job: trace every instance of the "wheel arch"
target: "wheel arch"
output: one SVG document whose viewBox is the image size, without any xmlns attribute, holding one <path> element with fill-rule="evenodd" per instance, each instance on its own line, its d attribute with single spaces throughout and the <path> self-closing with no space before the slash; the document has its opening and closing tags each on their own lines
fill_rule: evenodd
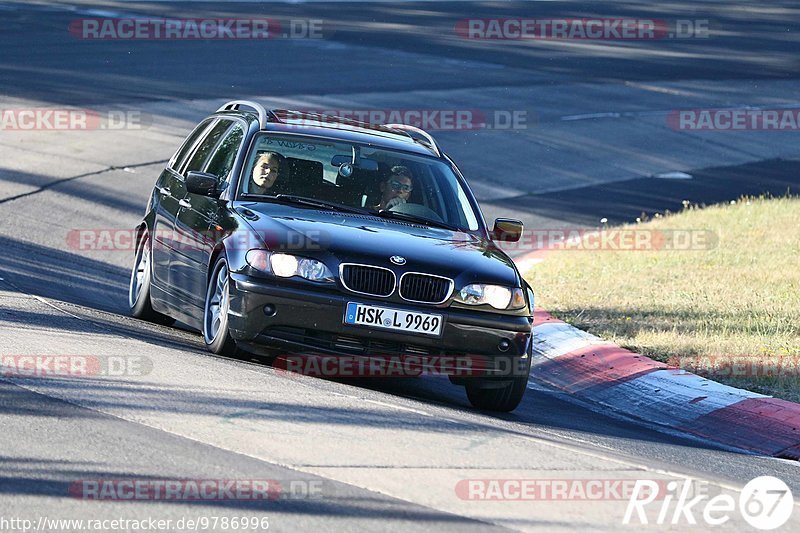
<svg viewBox="0 0 800 533">
<path fill-rule="evenodd" d="M 214 267 L 218 261 L 219 257 L 223 256 L 227 259 L 227 253 L 225 245 L 223 241 L 219 241 L 215 246 L 211 253 L 209 263 L 207 266 L 207 272 L 206 279 L 207 283 L 210 282 L 211 277 L 213 274 Z"/>
<path fill-rule="evenodd" d="M 150 210 L 134 229 L 135 233 L 134 248 L 134 252 L 138 250 L 138 246 L 145 232 L 152 235 L 155 216 L 154 211 Z"/>
</svg>

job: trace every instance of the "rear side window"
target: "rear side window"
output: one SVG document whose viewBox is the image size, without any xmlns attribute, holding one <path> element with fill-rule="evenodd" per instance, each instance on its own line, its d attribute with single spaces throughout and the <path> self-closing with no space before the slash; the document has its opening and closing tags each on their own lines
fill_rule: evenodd
<svg viewBox="0 0 800 533">
<path fill-rule="evenodd" d="M 207 165 L 206 172 L 213 174 L 220 177 L 222 182 L 226 182 L 228 178 L 236 159 L 236 156 L 244 138 L 244 128 L 241 123 L 236 122 L 230 129 L 220 143 Z"/>
<path fill-rule="evenodd" d="M 186 139 L 179 150 L 175 154 L 170 162 L 169 167 L 177 171 L 182 166 L 195 144 L 198 138 L 202 135 L 212 122 L 212 120 L 206 120 L 199 124 L 190 134 Z"/>
<path fill-rule="evenodd" d="M 213 149 L 222 136 L 231 125 L 232 121 L 228 120 L 221 120 L 214 125 L 201 142 L 193 154 L 190 158 L 188 163 L 181 173 L 184 174 L 190 171 L 198 171 L 202 169 L 206 161 L 209 157 Z"/>
</svg>

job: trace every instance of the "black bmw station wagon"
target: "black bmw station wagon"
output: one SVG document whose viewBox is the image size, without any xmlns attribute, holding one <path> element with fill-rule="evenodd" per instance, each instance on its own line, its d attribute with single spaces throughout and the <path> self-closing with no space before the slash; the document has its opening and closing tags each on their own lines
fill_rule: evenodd
<svg viewBox="0 0 800 533">
<path fill-rule="evenodd" d="M 232 101 L 201 122 L 172 157 L 158 179 L 137 232 L 137 243 L 128 300 L 133 316 L 166 324 L 179 320 L 201 331 L 210 352 L 231 355 L 246 352 L 269 356 L 291 353 L 349 356 L 356 355 L 475 356 L 486 362 L 481 372 L 447 372 L 452 382 L 464 386 L 471 404 L 482 409 L 509 411 L 517 406 L 525 393 L 532 354 L 533 292 L 510 259 L 494 242 L 519 240 L 523 230 L 520 221 L 499 219 L 488 229 L 475 199 L 459 169 L 426 131 L 402 124 L 377 126 L 329 116 L 265 108 L 251 101 Z"/>
</svg>

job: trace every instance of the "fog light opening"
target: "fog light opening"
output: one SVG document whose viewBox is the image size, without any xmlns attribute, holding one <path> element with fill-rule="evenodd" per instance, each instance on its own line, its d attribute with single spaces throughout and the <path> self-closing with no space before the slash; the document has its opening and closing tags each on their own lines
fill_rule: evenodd
<svg viewBox="0 0 800 533">
<path fill-rule="evenodd" d="M 501 352 L 505 352 L 510 348 L 511 344 L 508 340 L 504 339 L 498 344 L 498 348 Z"/>
<path fill-rule="evenodd" d="M 263 311 L 266 316 L 270 317 L 275 316 L 277 311 L 275 306 L 271 304 L 269 304 L 264 306 Z"/>
</svg>

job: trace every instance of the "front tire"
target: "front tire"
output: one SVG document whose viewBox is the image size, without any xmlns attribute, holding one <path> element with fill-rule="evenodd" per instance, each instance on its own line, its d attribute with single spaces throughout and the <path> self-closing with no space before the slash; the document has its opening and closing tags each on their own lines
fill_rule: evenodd
<svg viewBox="0 0 800 533">
<path fill-rule="evenodd" d="M 231 357 L 236 357 L 239 353 L 235 340 L 231 337 L 228 326 L 228 312 L 230 299 L 229 292 L 230 277 L 226 259 L 222 256 L 214 265 L 208 285 L 204 308 L 203 323 L 203 336 L 207 349 L 214 353 Z"/>
<path fill-rule="evenodd" d="M 134 264 L 129 285 L 129 304 L 130 312 L 133 317 L 168 326 L 174 323 L 175 319 L 154 310 L 151 301 L 151 249 L 149 235 L 144 233 L 137 247 Z"/>
</svg>

